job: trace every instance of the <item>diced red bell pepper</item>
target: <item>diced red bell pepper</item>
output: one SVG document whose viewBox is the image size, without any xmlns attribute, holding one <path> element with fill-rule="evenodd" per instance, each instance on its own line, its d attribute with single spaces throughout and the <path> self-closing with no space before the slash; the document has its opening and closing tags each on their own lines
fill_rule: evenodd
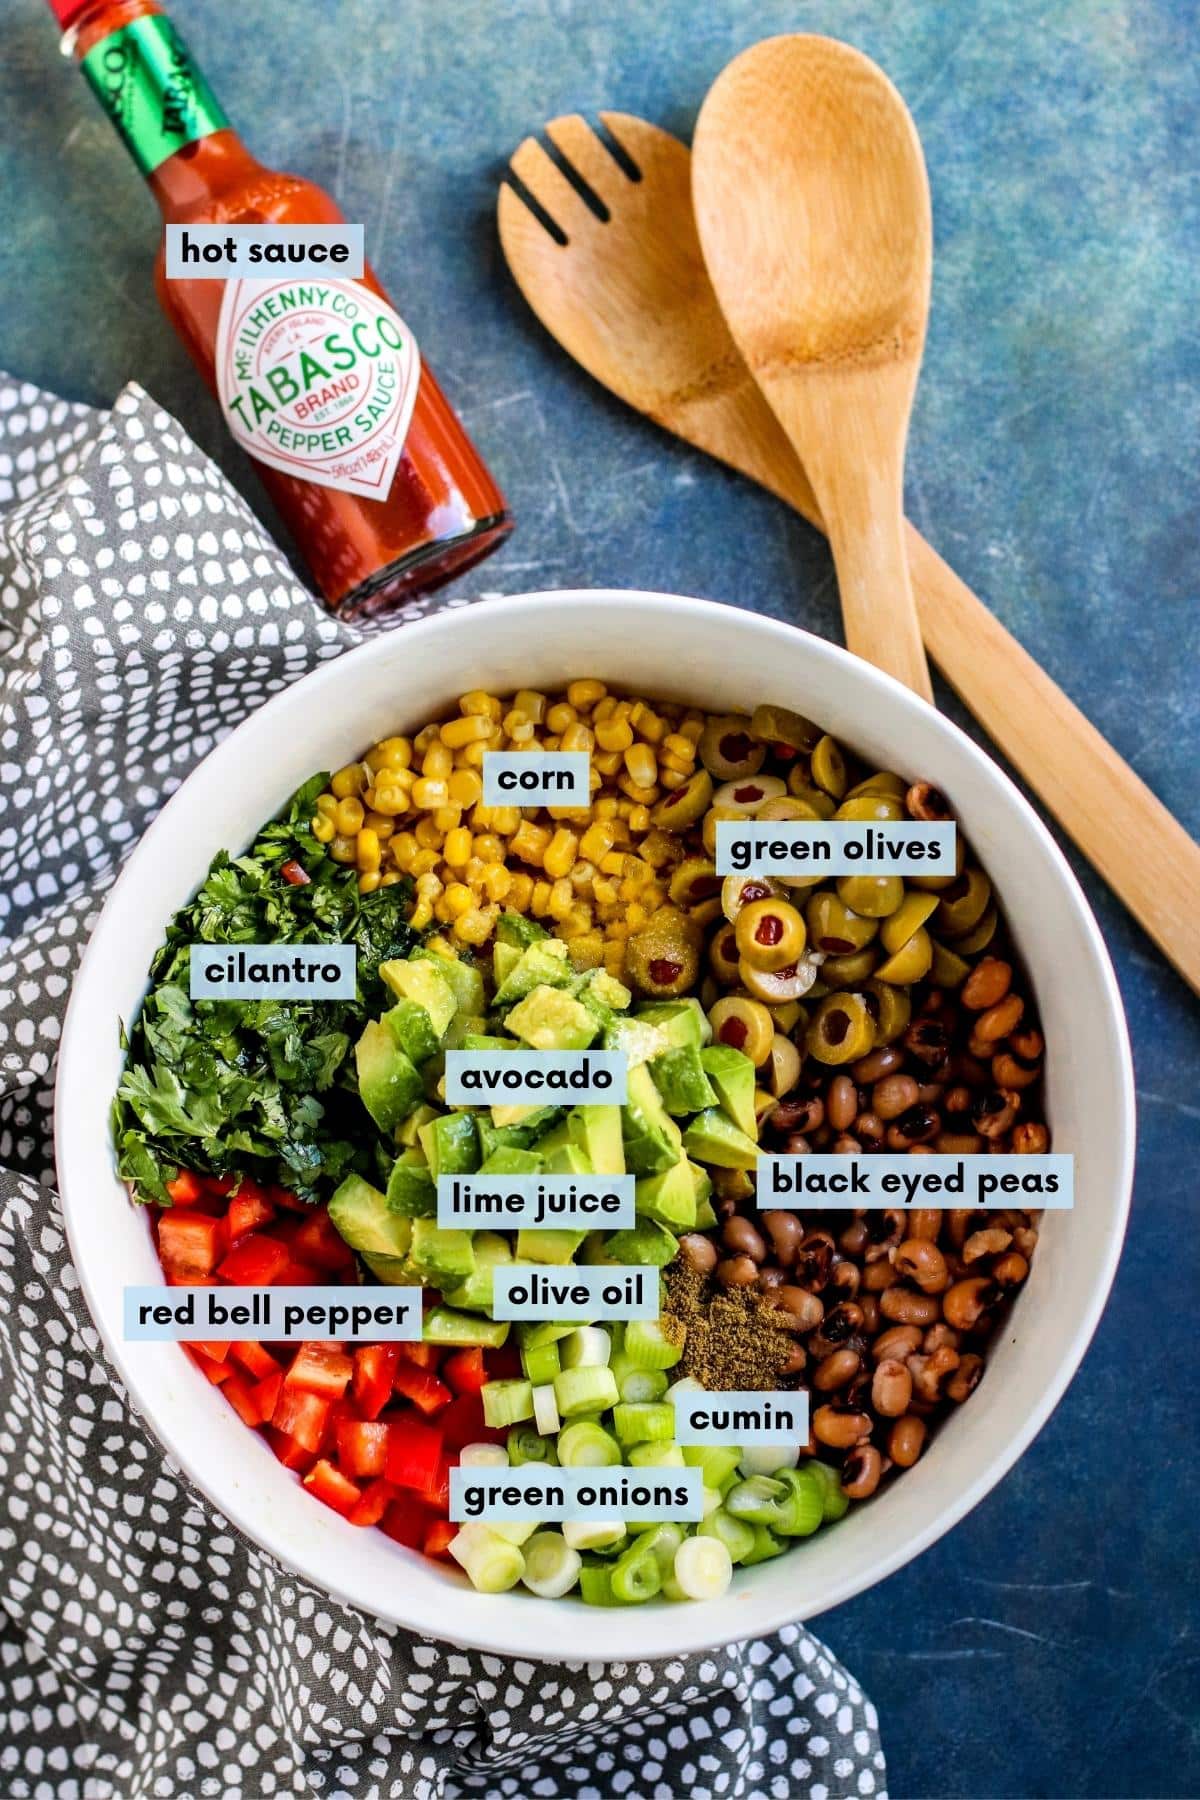
<svg viewBox="0 0 1200 1800">
<path fill-rule="evenodd" d="M 396 1392 L 409 1400 L 426 1416 L 432 1415 L 448 1404 L 452 1397 L 451 1390 L 435 1374 L 402 1361 L 397 1367 L 393 1384 Z"/>
<path fill-rule="evenodd" d="M 286 1374 L 285 1386 L 296 1387 L 329 1400 L 337 1399 L 344 1395 L 353 1373 L 353 1361 L 337 1344 L 315 1341 L 302 1344 Z"/>
<path fill-rule="evenodd" d="M 232 1368 L 225 1362 L 214 1360 L 195 1345 L 186 1344 L 187 1349 L 195 1362 L 212 1384 L 219 1385 L 225 1383 L 233 1373 Z"/>
<path fill-rule="evenodd" d="M 259 1412 L 259 1422 L 265 1422 L 272 1417 L 279 1398 L 283 1382 L 283 1374 L 281 1369 L 266 1377 L 254 1384 L 253 1391 Z"/>
<path fill-rule="evenodd" d="M 282 863 L 280 867 L 280 874 L 283 880 L 290 885 L 297 886 L 307 885 L 311 883 L 311 878 L 300 862 L 293 858 Z"/>
<path fill-rule="evenodd" d="M 442 1431 L 447 1450 L 458 1450 L 470 1443 L 483 1442 L 504 1442 L 507 1436 L 507 1430 L 494 1430 L 486 1427 L 481 1401 L 478 1395 L 466 1394 L 453 1401 L 438 1414 L 438 1428 Z"/>
<path fill-rule="evenodd" d="M 328 1418 L 330 1404 L 328 1400 L 285 1381 L 281 1385 L 280 1392 L 271 1416 L 271 1422 L 279 1431 L 297 1439 L 304 1448 L 315 1455 L 320 1449 Z"/>
<path fill-rule="evenodd" d="M 346 1270 L 354 1266 L 354 1253 L 333 1225 L 325 1207 L 311 1209 L 309 1215 L 297 1222 L 290 1222 L 280 1233 L 289 1245 L 293 1258 L 300 1262 L 313 1265 L 324 1271 Z"/>
<path fill-rule="evenodd" d="M 258 1381 L 278 1372 L 279 1366 L 275 1359 L 259 1341 L 252 1340 L 234 1342 L 228 1346 L 235 1360 L 252 1376 Z"/>
<path fill-rule="evenodd" d="M 283 1269 L 272 1284 L 280 1287 L 322 1285 L 324 1273 L 308 1265 L 294 1261 L 289 1257 Z"/>
<path fill-rule="evenodd" d="M 227 1198 L 239 1185 L 243 1178 L 235 1174 L 207 1176 L 204 1179 L 204 1185 L 208 1192 L 214 1196 Z"/>
<path fill-rule="evenodd" d="M 287 1247 L 272 1237 L 259 1233 L 251 1233 L 240 1240 L 220 1262 L 217 1272 L 230 1284 L 248 1286 L 265 1286 L 275 1281 L 288 1265 L 290 1260 Z"/>
<path fill-rule="evenodd" d="M 176 1208 L 161 1212 L 158 1222 L 158 1251 L 162 1266 L 168 1277 L 206 1275 L 212 1272 L 223 1256 L 227 1240 L 227 1231 L 224 1221 L 203 1213 Z"/>
<path fill-rule="evenodd" d="M 439 1457 L 437 1466 L 421 1496 L 431 1508 L 443 1516 L 447 1513 L 449 1505 L 450 1460 L 444 1453 Z"/>
<path fill-rule="evenodd" d="M 279 1461 L 287 1468 L 302 1472 L 310 1467 L 314 1459 L 314 1452 L 310 1450 L 296 1438 L 287 1433 L 277 1430 L 268 1424 L 265 1434 L 272 1450 Z"/>
<path fill-rule="evenodd" d="M 253 1387 L 237 1374 L 231 1374 L 222 1386 L 222 1391 L 247 1426 L 256 1427 L 264 1422 L 264 1416 L 259 1399 Z"/>
<path fill-rule="evenodd" d="M 385 1423 L 347 1419 L 340 1422 L 336 1429 L 337 1458 L 340 1468 L 352 1478 L 371 1478 L 383 1476 L 386 1467 L 390 1426 Z"/>
<path fill-rule="evenodd" d="M 227 1215 L 230 1238 L 233 1243 L 263 1225 L 271 1223 L 276 1217 L 276 1210 L 256 1183 L 247 1182 L 230 1201 Z"/>
<path fill-rule="evenodd" d="M 378 1524 L 395 1496 L 395 1491 L 385 1479 L 377 1479 L 370 1482 L 363 1490 L 361 1498 L 349 1515 L 350 1522 L 355 1525 L 366 1526 Z"/>
<path fill-rule="evenodd" d="M 436 1481 L 443 1440 L 440 1432 L 415 1418 L 406 1417 L 390 1426 L 387 1459 L 385 1472 L 387 1479 L 400 1488 L 423 1493 Z"/>
<path fill-rule="evenodd" d="M 403 1359 L 420 1368 L 430 1371 L 437 1369 L 441 1353 L 439 1346 L 430 1343 L 414 1342 L 400 1345 Z"/>
<path fill-rule="evenodd" d="M 425 1555 L 436 1558 L 447 1556 L 449 1544 L 457 1534 L 460 1528 L 458 1524 L 449 1520 L 434 1519 L 428 1527 L 423 1540 L 422 1547 Z"/>
<path fill-rule="evenodd" d="M 185 1207 L 190 1207 L 201 1198 L 203 1190 L 200 1178 L 191 1171 L 181 1169 L 176 1178 L 165 1185 L 174 1205 Z"/>
<path fill-rule="evenodd" d="M 409 1548 L 416 1549 L 420 1548 L 432 1519 L 429 1509 L 412 1494 L 400 1494 L 389 1503 L 379 1523 L 383 1532 L 394 1540 Z"/>
<path fill-rule="evenodd" d="M 324 1503 L 343 1516 L 347 1516 L 361 1499 L 361 1490 L 326 1459 L 320 1459 L 304 1477 L 304 1486 Z"/>
<path fill-rule="evenodd" d="M 501 1379 L 520 1378 L 523 1372 L 518 1348 L 515 1343 L 507 1343 L 488 1352 L 489 1379 Z"/>
<path fill-rule="evenodd" d="M 291 1191 L 277 1184 L 270 1184 L 266 1190 L 269 1200 L 278 1208 L 304 1214 L 310 1211 L 310 1203 Z"/>
<path fill-rule="evenodd" d="M 355 1402 L 362 1417 L 371 1420 L 376 1419 L 391 1397 L 394 1374 L 399 1361 L 400 1345 L 395 1343 L 363 1345 L 355 1351 L 352 1389 Z"/>
<path fill-rule="evenodd" d="M 200 1351 L 211 1360 L 218 1362 L 224 1362 L 229 1355 L 232 1345 L 227 1341 L 189 1340 L 195 1349 Z"/>
<path fill-rule="evenodd" d="M 476 1346 L 461 1348 L 453 1352 L 442 1365 L 441 1374 L 458 1395 L 478 1393 L 489 1379 L 482 1348 Z"/>
<path fill-rule="evenodd" d="M 216 1287 L 222 1285 L 215 1276 L 208 1275 L 188 1274 L 177 1275 L 165 1273 L 165 1285 L 173 1287 Z"/>
</svg>

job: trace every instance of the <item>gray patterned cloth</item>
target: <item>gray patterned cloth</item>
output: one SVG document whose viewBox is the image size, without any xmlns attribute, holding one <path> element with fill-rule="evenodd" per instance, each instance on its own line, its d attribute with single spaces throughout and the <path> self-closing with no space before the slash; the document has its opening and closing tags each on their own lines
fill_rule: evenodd
<svg viewBox="0 0 1200 1800">
<path fill-rule="evenodd" d="M 133 1800 L 319 1793 L 337 1800 L 441 1800 L 473 1794 L 571 1800 L 825 1800 L 886 1795 L 884 1763 L 873 1706 L 825 1648 L 802 1627 L 679 1661 L 612 1665 L 508 1661 L 424 1640 L 333 1602 L 232 1530 L 164 1454 L 108 1368 L 69 1259 L 53 1178 L 49 1133 L 56 1041 L 74 966 L 122 858 L 201 755 L 266 697 L 361 635 L 322 613 L 242 500 L 172 418 L 134 385 L 102 414 L 0 376 L 0 1205 L 0 1793 L 17 1800 Z"/>
</svg>

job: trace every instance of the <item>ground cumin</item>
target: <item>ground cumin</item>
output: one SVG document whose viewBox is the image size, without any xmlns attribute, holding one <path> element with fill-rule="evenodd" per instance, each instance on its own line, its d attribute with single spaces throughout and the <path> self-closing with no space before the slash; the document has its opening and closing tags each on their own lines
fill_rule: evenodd
<svg viewBox="0 0 1200 1800">
<path fill-rule="evenodd" d="M 676 1343 L 683 1339 L 683 1355 L 672 1376 L 691 1376 L 713 1391 L 775 1389 L 796 1339 L 777 1323 L 777 1314 L 754 1289 L 725 1288 L 693 1269 L 682 1258 L 665 1272 L 664 1330 Z"/>
</svg>

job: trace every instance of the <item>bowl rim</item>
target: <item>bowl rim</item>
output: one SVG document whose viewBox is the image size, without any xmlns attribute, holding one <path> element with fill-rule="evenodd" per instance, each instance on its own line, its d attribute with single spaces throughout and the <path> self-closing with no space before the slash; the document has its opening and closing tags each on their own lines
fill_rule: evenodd
<svg viewBox="0 0 1200 1800">
<path fill-rule="evenodd" d="M 848 672 L 852 680 L 924 715 L 931 711 L 961 757 L 1007 789 L 1010 802 L 1050 863 L 1082 929 L 1100 982 L 1105 1010 L 1113 1029 L 1120 1107 L 1112 1123 L 1118 1151 L 1109 1176 L 1115 1200 L 1106 1250 L 1066 1354 L 1019 1428 L 988 1457 L 951 1503 L 937 1509 L 926 1525 L 868 1569 L 836 1579 L 802 1617 L 807 1621 L 873 1587 L 913 1560 L 962 1520 L 1006 1475 L 1046 1424 L 1086 1355 L 1112 1287 L 1124 1242 L 1132 1191 L 1136 1127 L 1133 1065 L 1125 1013 L 1111 959 L 1085 894 L 1052 834 L 1008 773 L 956 724 L 889 676 L 841 647 L 800 627 L 725 603 L 657 591 L 603 587 L 532 591 L 449 607 L 322 661 L 256 708 L 196 764 L 141 836 L 110 889 L 75 974 L 59 1046 L 54 1105 L 54 1139 L 57 1180 L 67 1238 L 80 1288 L 110 1363 L 150 1433 L 212 1507 L 254 1545 L 321 1592 L 373 1617 L 451 1645 L 534 1661 L 559 1662 L 553 1646 L 513 1648 L 504 1608 L 480 1603 L 463 1608 L 466 1630 L 447 1633 L 444 1619 L 423 1606 L 420 1620 L 402 1618 L 300 1547 L 284 1552 L 267 1538 L 235 1482 L 225 1494 L 181 1445 L 172 1419 L 155 1416 L 141 1401 L 139 1373 L 118 1330 L 110 1330 L 78 1235 L 79 1209 L 69 1195 L 86 1191 L 86 1172 L 73 1173 L 86 1152 L 76 1147 L 68 1121 L 76 1068 L 88 1058 L 87 1033 L 79 1027 L 95 972 L 110 954 L 120 957 L 119 917 L 144 868 L 152 866 L 164 827 L 182 811 L 198 773 L 234 760 L 246 736 L 297 703 L 298 692 L 308 704 L 358 664 L 400 641 L 416 656 L 425 641 L 464 629 L 478 606 L 516 621 L 547 623 L 575 603 L 658 612 L 663 618 L 709 616 L 725 630 L 739 626 L 759 635 L 764 645 L 801 642 L 808 653 Z M 673 1628 L 667 1647 L 650 1649 L 644 1624 L 621 1633 L 627 1612 L 598 1612 L 588 1660 L 667 1658 L 709 1650 L 745 1635 L 734 1618 L 715 1628 L 718 1603 L 669 1609 Z M 751 1636 L 766 1636 L 797 1620 L 781 1582 L 756 1599 Z"/>
</svg>

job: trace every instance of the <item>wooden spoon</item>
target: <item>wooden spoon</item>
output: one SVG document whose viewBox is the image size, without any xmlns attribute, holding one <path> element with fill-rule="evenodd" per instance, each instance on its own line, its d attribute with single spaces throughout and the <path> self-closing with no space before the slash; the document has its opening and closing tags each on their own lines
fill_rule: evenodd
<svg viewBox="0 0 1200 1800">
<path fill-rule="evenodd" d="M 569 114 L 549 122 L 545 134 L 594 197 L 590 204 L 537 140 L 527 137 L 510 161 L 521 192 L 503 185 L 498 206 L 501 243 L 512 273 L 535 315 L 571 356 L 621 399 L 679 437 L 763 485 L 821 529 L 821 513 L 804 469 L 736 349 L 705 268 L 691 205 L 691 157 L 685 145 L 662 129 L 626 113 L 604 112 L 600 119 L 622 155 L 619 162 L 583 118 Z M 910 524 L 905 535 L 923 638 L 941 670 L 982 726 L 1190 985 L 1200 992 L 1200 848 L 1060 688 Z"/>
<path fill-rule="evenodd" d="M 695 214 L 709 275 L 741 354 L 780 420 L 813 485 L 833 550 L 848 647 L 932 701 L 905 549 L 903 487 L 905 443 L 924 341 L 931 281 L 932 231 L 928 181 L 916 128 L 899 94 L 876 65 L 848 45 L 817 35 L 784 35 L 754 45 L 726 67 L 705 98 L 694 137 L 692 179 Z"/>
</svg>

